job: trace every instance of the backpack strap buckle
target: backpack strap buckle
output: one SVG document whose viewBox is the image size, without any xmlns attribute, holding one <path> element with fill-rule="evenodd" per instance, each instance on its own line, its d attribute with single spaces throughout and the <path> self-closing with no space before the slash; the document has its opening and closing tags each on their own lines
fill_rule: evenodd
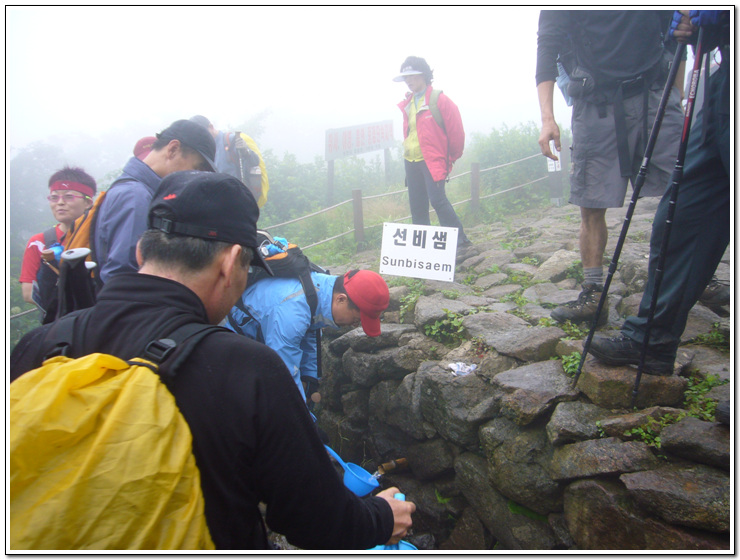
<svg viewBox="0 0 740 560">
<path fill-rule="evenodd" d="M 171 354 L 177 346 L 177 343 L 173 340 L 169 338 L 164 338 L 152 341 L 146 346 L 144 352 L 144 357 L 158 364 L 163 363 Z"/>
</svg>

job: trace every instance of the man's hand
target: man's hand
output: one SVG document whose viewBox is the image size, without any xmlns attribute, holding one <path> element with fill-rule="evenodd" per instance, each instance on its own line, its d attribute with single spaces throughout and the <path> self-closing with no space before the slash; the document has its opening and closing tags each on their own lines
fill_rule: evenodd
<svg viewBox="0 0 740 560">
<path fill-rule="evenodd" d="M 677 42 L 684 43 L 689 43 L 693 38 L 694 34 L 698 28 L 694 25 L 691 22 L 688 10 L 683 10 L 681 11 L 675 11 L 672 20 L 669 33 Z"/>
<path fill-rule="evenodd" d="M 376 496 L 386 500 L 389 504 L 393 512 L 394 520 L 393 534 L 387 544 L 397 544 L 407 533 L 412 524 L 411 514 L 416 510 L 416 505 L 412 502 L 396 500 L 392 497 L 400 490 L 394 486 L 378 493 Z"/>
<path fill-rule="evenodd" d="M 239 153 L 246 155 L 249 153 L 249 148 L 244 139 L 240 136 L 238 136 L 235 140 L 234 146 Z"/>
<path fill-rule="evenodd" d="M 554 120 L 545 120 L 543 123 L 540 135 L 538 142 L 540 146 L 543 155 L 555 161 L 558 161 L 558 157 L 552 153 L 550 146 L 550 140 L 553 140 L 555 145 L 555 149 L 559 152 L 561 148 L 560 137 L 560 131 L 558 126 Z"/>
</svg>

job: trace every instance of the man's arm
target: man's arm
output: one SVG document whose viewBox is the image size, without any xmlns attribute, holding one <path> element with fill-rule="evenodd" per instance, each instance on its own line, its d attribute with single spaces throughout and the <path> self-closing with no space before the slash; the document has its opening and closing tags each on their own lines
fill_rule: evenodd
<svg viewBox="0 0 740 560">
<path fill-rule="evenodd" d="M 542 126 L 540 136 L 538 142 L 540 146 L 542 154 L 551 159 L 557 161 L 558 157 L 553 154 L 550 148 L 550 140 L 553 140 L 557 151 L 561 150 L 560 135 L 560 131 L 554 117 L 553 101 L 554 81 L 545 81 L 537 84 L 537 89 L 542 121 Z"/>
<path fill-rule="evenodd" d="M 22 297 L 25 302 L 30 303 L 35 303 L 32 298 L 33 288 L 33 283 L 21 282 Z"/>
</svg>

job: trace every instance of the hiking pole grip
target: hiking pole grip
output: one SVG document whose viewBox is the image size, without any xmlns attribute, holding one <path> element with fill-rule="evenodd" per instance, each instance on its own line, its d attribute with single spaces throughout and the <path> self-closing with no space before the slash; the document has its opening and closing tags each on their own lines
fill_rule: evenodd
<svg viewBox="0 0 740 560">
<path fill-rule="evenodd" d="M 671 179 L 670 196 L 667 211 L 667 215 L 659 252 L 655 269 L 653 289 L 642 343 L 638 368 L 632 395 L 631 406 L 635 407 L 646 356 L 659 293 L 662 282 L 665 262 L 679 191 L 679 185 L 683 177 L 683 168 L 686 155 L 698 84 L 701 71 L 702 47 L 704 29 L 700 26 L 694 57 L 694 63 L 685 113 L 682 133 L 675 165 Z"/>
<path fill-rule="evenodd" d="M 633 185 L 633 193 L 623 223 L 623 227 L 617 242 L 597 307 L 596 313 L 584 344 L 578 368 L 574 377 L 573 387 L 577 384 L 594 335 L 603 308 L 606 303 L 609 289 L 616 269 L 641 189 L 644 184 L 648 168 L 670 97 L 686 47 L 685 44 L 678 44 L 656 113 L 655 118 L 646 146 L 640 169 Z"/>
</svg>

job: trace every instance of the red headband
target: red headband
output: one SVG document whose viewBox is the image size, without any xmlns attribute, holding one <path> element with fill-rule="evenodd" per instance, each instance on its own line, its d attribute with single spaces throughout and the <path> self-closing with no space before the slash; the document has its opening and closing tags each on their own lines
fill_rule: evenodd
<svg viewBox="0 0 740 560">
<path fill-rule="evenodd" d="M 50 187 L 50 191 L 61 190 L 72 190 L 77 191 L 92 198 L 95 194 L 95 191 L 90 186 L 72 181 L 65 180 L 63 181 L 57 181 L 53 183 Z"/>
</svg>

